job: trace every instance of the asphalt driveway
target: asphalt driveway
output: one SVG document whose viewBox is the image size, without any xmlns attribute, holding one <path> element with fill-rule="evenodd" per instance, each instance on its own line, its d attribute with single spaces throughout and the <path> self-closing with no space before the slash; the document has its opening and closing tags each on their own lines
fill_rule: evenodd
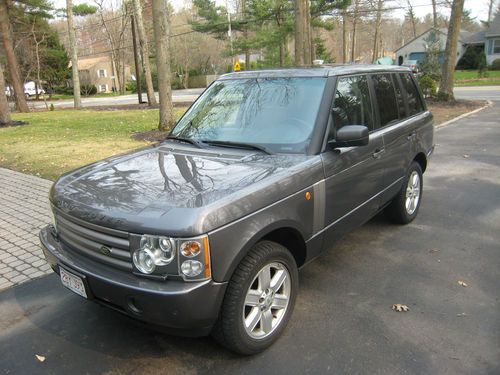
<svg viewBox="0 0 500 375">
<path fill-rule="evenodd" d="M 339 242 L 332 249 L 300 272 L 301 285 L 295 312 L 283 337 L 265 353 L 251 357 L 238 357 L 224 350 L 209 338 L 195 339 L 176 338 L 152 331 L 117 313 L 87 302 L 62 287 L 55 274 L 0 292 L 0 374 L 143 374 L 206 373 L 227 374 L 238 373 L 281 374 L 328 373 L 353 374 L 500 374 L 500 145 L 500 103 L 494 106 L 436 131 L 436 152 L 424 177 L 424 199 L 418 219 L 409 226 L 392 226 L 380 215 Z M 393 303 L 407 304 L 411 309 L 406 314 L 390 310 Z M 35 359 L 35 353 L 47 357 L 43 364 Z M 464 281 L 468 287 L 459 286 L 458 280 Z"/>
</svg>

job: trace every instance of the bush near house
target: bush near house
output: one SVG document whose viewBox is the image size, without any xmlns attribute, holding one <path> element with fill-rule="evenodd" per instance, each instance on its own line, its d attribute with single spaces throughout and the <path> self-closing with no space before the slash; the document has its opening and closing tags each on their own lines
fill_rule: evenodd
<svg viewBox="0 0 500 375">
<path fill-rule="evenodd" d="M 421 89 L 423 93 L 426 98 L 431 97 L 435 97 L 435 96 L 437 92 L 437 81 L 436 81 L 428 74 L 424 74 L 419 78 L 419 82 Z"/>
<path fill-rule="evenodd" d="M 492 63 L 490 67 L 490 70 L 494 70 L 496 71 L 500 70 L 500 59 L 495 59 Z"/>
</svg>

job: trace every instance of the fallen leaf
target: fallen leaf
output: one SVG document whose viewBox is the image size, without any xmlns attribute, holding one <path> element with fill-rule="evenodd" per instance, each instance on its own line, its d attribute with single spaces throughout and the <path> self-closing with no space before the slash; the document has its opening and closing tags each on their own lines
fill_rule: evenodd
<svg viewBox="0 0 500 375">
<path fill-rule="evenodd" d="M 46 359 L 45 356 L 37 355 L 35 355 L 37 360 L 38 360 L 38 361 L 43 363 L 45 360 Z"/>
<path fill-rule="evenodd" d="M 406 312 L 410 310 L 408 306 L 401 304 L 394 304 L 393 306 L 392 304 L 392 309 L 398 312 Z"/>
<path fill-rule="evenodd" d="M 469 155 L 465 154 L 462 156 L 465 158 L 469 158 Z"/>
<path fill-rule="evenodd" d="M 430 248 L 429 253 L 435 253 L 439 251 L 440 250 L 435 249 L 431 249 Z"/>
<path fill-rule="evenodd" d="M 458 317 L 465 317 L 469 315 L 465 313 L 461 313 L 459 314 L 455 315 Z"/>
<path fill-rule="evenodd" d="M 458 284 L 463 287 L 467 287 L 468 286 L 464 281 L 460 280 L 459 279 Z"/>
</svg>

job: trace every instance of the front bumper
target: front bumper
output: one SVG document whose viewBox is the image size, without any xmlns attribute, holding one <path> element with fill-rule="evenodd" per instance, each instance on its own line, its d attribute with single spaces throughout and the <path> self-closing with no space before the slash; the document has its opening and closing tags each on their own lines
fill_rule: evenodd
<svg viewBox="0 0 500 375">
<path fill-rule="evenodd" d="M 55 272 L 59 273 L 60 266 L 84 278 L 90 299 L 110 307 L 134 318 L 153 325 L 159 326 L 175 333 L 188 336 L 201 336 L 209 333 L 217 319 L 225 291 L 227 283 L 218 283 L 211 280 L 192 283 L 174 280 L 159 281 L 143 278 L 99 263 L 74 253 L 54 237 L 49 226 L 41 230 L 39 236 L 45 257 Z"/>
</svg>

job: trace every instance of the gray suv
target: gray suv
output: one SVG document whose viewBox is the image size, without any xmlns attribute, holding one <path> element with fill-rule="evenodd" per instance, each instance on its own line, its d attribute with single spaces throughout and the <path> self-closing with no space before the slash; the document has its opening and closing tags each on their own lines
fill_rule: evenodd
<svg viewBox="0 0 500 375">
<path fill-rule="evenodd" d="M 241 72 L 223 76 L 212 84 L 187 111 L 164 141 L 146 148 L 91 164 L 60 177 L 49 193 L 55 222 L 43 229 L 40 236 L 46 258 L 65 286 L 77 294 L 138 319 L 183 335 L 205 335 L 211 333 L 215 339 L 233 351 L 249 355 L 264 350 L 278 338 L 290 319 L 298 291 L 298 270 L 347 233 L 383 210 L 397 223 L 408 223 L 417 216 L 422 197 L 422 177 L 433 149 L 433 116 L 427 109 L 417 84 L 409 68 L 354 65 L 305 69 Z"/>
</svg>

